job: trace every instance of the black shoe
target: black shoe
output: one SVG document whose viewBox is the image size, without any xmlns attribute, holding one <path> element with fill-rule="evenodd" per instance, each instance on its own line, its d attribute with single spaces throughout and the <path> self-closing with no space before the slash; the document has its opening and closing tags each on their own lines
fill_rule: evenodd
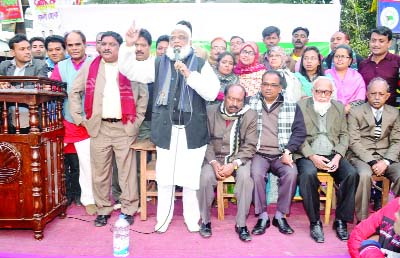
<svg viewBox="0 0 400 258">
<path fill-rule="evenodd" d="M 347 229 L 347 224 L 345 221 L 341 220 L 335 220 L 333 224 L 333 228 L 336 232 L 337 237 L 341 240 L 344 241 L 345 241 L 349 239 L 349 235 Z"/>
<path fill-rule="evenodd" d="M 235 226 L 235 230 L 237 234 L 238 232 L 239 238 L 240 240 L 244 242 L 248 242 L 252 239 L 249 232 L 247 228 L 247 226 L 241 227 Z"/>
<path fill-rule="evenodd" d="M 257 235 L 261 235 L 265 233 L 266 229 L 270 227 L 270 220 L 269 218 L 267 219 L 258 219 L 257 222 L 252 231 L 252 234 Z"/>
<path fill-rule="evenodd" d="M 374 201 L 373 210 L 376 211 L 377 211 L 382 208 L 382 199 L 380 198 L 375 198 Z"/>
<path fill-rule="evenodd" d="M 318 222 L 311 223 L 310 228 L 310 234 L 313 239 L 318 243 L 323 243 L 324 241 L 324 235 L 321 221 L 316 221 Z"/>
<path fill-rule="evenodd" d="M 293 234 L 294 232 L 294 231 L 289 225 L 287 222 L 286 218 L 277 219 L 274 217 L 272 221 L 272 225 L 273 225 L 279 229 L 279 233 L 280 232 L 284 234 Z"/>
<path fill-rule="evenodd" d="M 200 235 L 204 238 L 208 238 L 212 236 L 211 223 L 211 222 L 207 223 L 208 224 L 201 223 L 199 231 Z"/>
<path fill-rule="evenodd" d="M 95 226 L 97 227 L 101 227 L 107 225 L 107 221 L 110 217 L 110 215 L 98 215 L 95 220 Z"/>
<path fill-rule="evenodd" d="M 128 225 L 132 225 L 134 222 L 134 215 L 129 215 L 122 213 L 120 214 L 124 215 L 125 220 L 130 224 Z"/>
</svg>

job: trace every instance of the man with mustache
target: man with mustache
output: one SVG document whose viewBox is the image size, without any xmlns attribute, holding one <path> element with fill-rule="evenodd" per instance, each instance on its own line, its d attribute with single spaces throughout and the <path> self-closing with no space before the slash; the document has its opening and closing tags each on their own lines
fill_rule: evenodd
<svg viewBox="0 0 400 258">
<path fill-rule="evenodd" d="M 277 206 L 277 210 L 273 218 L 272 223 L 282 234 L 291 234 L 295 232 L 289 225 L 286 220 L 285 215 L 290 213 L 290 208 L 292 199 L 295 193 L 297 182 L 297 169 L 296 165 L 292 159 L 292 154 L 297 151 L 306 138 L 306 131 L 302 112 L 296 103 L 290 102 L 286 100 L 282 92 L 283 88 L 286 88 L 286 83 L 284 75 L 277 71 L 273 70 L 269 70 L 263 75 L 260 92 L 250 99 L 250 105 L 252 109 L 257 111 L 258 115 L 257 124 L 258 139 L 257 152 L 252 159 L 251 174 L 255 185 L 254 196 L 255 214 L 258 215 L 258 220 L 252 231 L 253 235 L 262 235 L 271 223 L 267 212 L 266 191 L 266 181 L 268 178 L 268 172 L 270 171 L 279 178 L 279 188 Z"/>
<path fill-rule="evenodd" d="M 201 167 L 209 139 L 207 127 L 206 102 L 216 99 L 220 86 L 219 81 L 209 63 L 195 54 L 191 44 L 191 31 L 186 25 L 178 24 L 173 28 L 170 37 L 170 44 L 165 54 L 155 60 L 136 61 L 135 44 L 139 37 L 139 31 L 133 23 L 126 34 L 126 44 L 120 47 L 119 70 L 131 80 L 147 83 L 154 82 L 154 99 L 151 128 L 151 139 L 157 147 L 156 178 L 158 185 L 157 221 L 155 230 L 161 233 L 166 231 L 172 219 L 174 208 L 174 199 L 175 185 L 183 186 L 183 213 L 186 226 L 191 233 L 199 231 L 198 223 L 200 215 L 196 192 L 199 188 L 199 182 Z"/>
<path fill-rule="evenodd" d="M 82 125 L 75 125 L 70 110 L 70 99 L 65 97 L 63 106 L 65 134 L 64 139 L 67 153 L 66 162 L 72 170 L 67 170 L 66 179 L 68 204 L 74 202 L 78 205 L 84 205 L 87 213 L 93 216 L 96 212 L 95 200 L 93 196 L 92 185 L 92 173 L 90 161 L 90 137 L 86 128 Z M 68 33 L 64 36 L 64 41 L 68 55 L 69 54 L 70 58 L 59 61 L 55 66 L 50 78 L 56 80 L 62 81 L 67 83 L 67 93 L 70 94 L 73 83 L 79 71 L 85 63 L 90 63 L 91 58 L 87 56 L 85 52 L 86 48 L 86 36 L 80 31 L 76 30 Z M 79 162 L 79 170 L 75 168 Z M 78 155 L 69 155 L 74 153 Z"/>
<path fill-rule="evenodd" d="M 400 100 L 398 100 L 399 96 L 399 86 L 398 86 L 400 66 L 400 56 L 390 53 L 389 49 L 392 43 L 392 31 L 388 28 L 384 26 L 379 26 L 371 31 L 369 44 L 371 55 L 360 63 L 358 71 L 362 76 L 367 86 L 371 80 L 376 77 L 380 77 L 386 80 L 390 87 L 390 96 L 386 103 L 391 106 L 398 107 Z"/>
<path fill-rule="evenodd" d="M 245 242 L 250 241 L 251 237 L 246 225 L 246 220 L 249 210 L 252 198 L 252 193 L 254 184 L 250 175 L 251 159 L 255 153 L 257 141 L 256 118 L 256 112 L 250 109 L 250 106 L 244 104 L 246 92 L 242 85 L 234 84 L 225 88 L 224 96 L 224 101 L 220 104 L 211 105 L 207 109 L 208 125 L 210 137 L 210 141 L 208 145 L 200 177 L 200 187 L 198 191 L 198 197 L 202 222 L 200 228 L 200 235 L 205 238 L 212 236 L 211 225 L 211 208 L 214 197 L 214 188 L 216 187 L 218 180 L 223 180 L 233 175 L 235 178 L 235 196 L 237 200 L 237 212 L 235 229 L 239 236 L 239 239 Z"/>
<path fill-rule="evenodd" d="M 301 57 L 305 48 L 306 48 L 306 44 L 308 43 L 309 31 L 307 28 L 303 27 L 296 27 L 292 32 L 292 43 L 294 48 L 292 54 L 290 55 L 293 60 L 297 62 Z"/>
<path fill-rule="evenodd" d="M 338 238 L 343 241 L 348 239 L 347 222 L 353 222 L 355 191 L 359 181 L 359 177 L 353 166 L 344 158 L 349 144 L 349 138 L 345 114 L 344 105 L 336 101 L 331 99 L 334 89 L 333 81 L 329 78 L 324 76 L 319 76 L 313 83 L 312 94 L 311 98 L 304 99 L 298 102 L 303 114 L 307 133 L 307 136 L 299 151 L 294 155 L 298 169 L 298 181 L 305 210 L 310 221 L 310 236 L 318 243 L 324 242 L 324 235 L 322 225 L 320 218 L 320 210 L 319 191 L 320 183 L 317 176 L 318 171 L 328 172 L 339 186 L 337 193 L 338 198 L 335 219 L 333 226 Z"/>
<path fill-rule="evenodd" d="M 136 50 L 136 61 L 142 61 L 147 60 L 150 56 L 150 51 L 152 40 L 151 33 L 147 30 L 142 28 L 139 33 L 139 38 L 135 44 Z M 147 87 L 149 99 L 144 119 L 139 129 L 138 141 L 139 140 L 149 139 L 151 134 L 150 125 L 151 127 L 151 117 L 153 101 L 153 83 L 148 83 Z M 119 198 L 121 193 L 121 189 L 118 182 L 118 172 L 117 165 L 114 161 L 113 164 L 112 192 L 113 199 L 115 200 L 114 209 L 116 210 L 121 208 L 121 204 Z M 139 168 L 140 166 L 136 166 Z"/>
<path fill-rule="evenodd" d="M 113 154 L 118 168 L 118 178 L 122 191 L 120 196 L 121 206 L 121 212 L 129 224 L 133 224 L 134 216 L 138 209 L 139 201 L 135 152 L 130 147 L 137 137 L 140 125 L 143 121 L 148 99 L 146 85 L 131 81 L 118 71 L 118 51 L 123 39 L 118 33 L 111 31 L 102 33 L 100 55 L 92 61 L 84 64 L 73 82 L 72 89 L 69 95 L 71 116 L 76 125 L 85 127 L 90 135 L 90 146 L 91 164 L 93 175 L 93 192 L 98 214 L 94 223 L 96 227 L 106 226 L 113 208 L 110 198 L 112 171 Z"/>
<path fill-rule="evenodd" d="M 356 107 L 352 108 L 348 117 L 348 125 L 350 137 L 350 151 L 351 157 L 350 161 L 356 169 L 360 177 L 360 181 L 357 190 L 355 200 L 356 206 L 356 214 L 358 221 L 365 220 L 368 216 L 369 202 L 371 194 L 371 175 L 384 176 L 390 179 L 392 183 L 392 191 L 396 196 L 400 196 L 400 165 L 398 157 L 400 152 L 400 121 L 398 109 L 386 104 L 390 96 L 390 88 L 387 82 L 382 78 L 378 77 L 371 80 L 367 88 L 367 96 L 368 102 Z"/>
</svg>

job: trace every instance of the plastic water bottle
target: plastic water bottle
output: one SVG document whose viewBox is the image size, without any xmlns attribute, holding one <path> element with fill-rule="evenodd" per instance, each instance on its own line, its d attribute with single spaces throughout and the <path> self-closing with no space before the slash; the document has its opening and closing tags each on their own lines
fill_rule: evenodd
<svg viewBox="0 0 400 258">
<path fill-rule="evenodd" d="M 130 226 L 128 222 L 126 220 L 124 215 L 120 214 L 118 219 L 115 223 L 113 231 L 113 253 L 115 257 L 125 257 L 129 255 L 129 243 L 130 239 L 129 238 Z"/>
</svg>

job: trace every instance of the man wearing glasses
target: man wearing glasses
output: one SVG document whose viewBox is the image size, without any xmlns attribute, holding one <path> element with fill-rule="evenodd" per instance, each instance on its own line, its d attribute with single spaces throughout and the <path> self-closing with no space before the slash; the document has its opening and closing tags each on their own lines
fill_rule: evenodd
<svg viewBox="0 0 400 258">
<path fill-rule="evenodd" d="M 372 80 L 368 85 L 367 94 L 368 102 L 351 109 L 348 119 L 349 132 L 350 136 L 350 149 L 352 156 L 351 161 L 360 176 L 360 182 L 357 189 L 356 198 L 356 217 L 360 221 L 368 218 L 369 201 L 371 194 L 371 175 L 384 176 L 390 179 L 393 184 L 392 191 L 398 197 L 400 193 L 400 165 L 398 158 L 400 150 L 400 125 L 399 110 L 389 105 L 385 104 L 390 95 L 390 89 L 388 84 L 384 79 L 377 77 Z"/>
<path fill-rule="evenodd" d="M 217 61 L 219 54 L 220 54 L 226 51 L 227 47 L 227 42 L 222 38 L 218 37 L 214 39 L 211 42 L 210 56 L 208 57 L 208 61 L 212 67 L 216 68 Z"/>
<path fill-rule="evenodd" d="M 340 186 L 337 192 L 338 198 L 335 220 L 333 227 L 336 232 L 337 237 L 341 240 L 348 240 L 347 222 L 353 221 L 355 191 L 359 181 L 359 177 L 356 171 L 348 161 L 344 157 L 349 145 L 349 138 L 345 114 L 344 105 L 337 101 L 330 99 L 334 90 L 333 83 L 329 77 L 321 76 L 313 82 L 312 97 L 300 101 L 299 105 L 304 116 L 307 134 L 306 140 L 294 156 L 297 164 L 298 172 L 298 180 L 301 194 L 305 210 L 310 221 L 310 236 L 318 243 L 324 242 L 324 235 L 320 218 L 320 209 L 319 194 L 318 190 L 320 185 L 317 175 L 318 171 L 328 172 Z"/>
</svg>

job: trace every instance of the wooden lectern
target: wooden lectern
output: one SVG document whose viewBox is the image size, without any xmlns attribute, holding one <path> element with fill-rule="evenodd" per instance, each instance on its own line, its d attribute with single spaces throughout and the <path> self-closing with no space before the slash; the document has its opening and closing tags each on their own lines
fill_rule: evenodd
<svg viewBox="0 0 400 258">
<path fill-rule="evenodd" d="M 46 224 L 57 216 L 65 217 L 66 207 L 64 171 L 63 138 L 64 134 L 62 108 L 64 99 L 66 95 L 66 83 L 50 80 L 46 78 L 19 76 L 0 76 L 0 84 L 6 84 L 8 88 L 0 90 L 0 112 L 1 116 L 0 123 L 0 228 L 26 228 L 34 230 L 34 237 L 39 240 L 43 238 L 43 231 Z M 22 128 L 22 119 L 26 120 L 27 128 Z"/>
</svg>

